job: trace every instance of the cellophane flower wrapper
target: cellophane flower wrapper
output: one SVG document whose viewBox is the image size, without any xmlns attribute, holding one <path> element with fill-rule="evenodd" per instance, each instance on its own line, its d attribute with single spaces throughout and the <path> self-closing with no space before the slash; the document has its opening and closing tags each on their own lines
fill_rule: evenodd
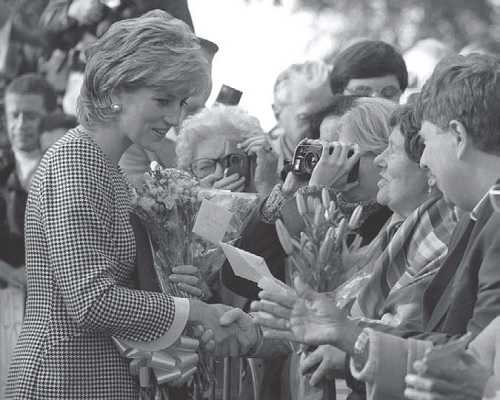
<svg viewBox="0 0 500 400">
<path fill-rule="evenodd" d="M 232 242 L 238 239 L 255 209 L 259 199 L 257 194 L 245 193 L 235 193 L 221 190 L 201 188 L 198 181 L 185 171 L 169 168 L 162 168 L 156 163 L 145 175 L 142 187 L 136 189 L 133 210 L 143 223 L 151 240 L 155 271 L 162 291 L 174 296 L 187 298 L 193 297 L 169 280 L 173 267 L 180 265 L 194 265 L 198 267 L 205 282 L 210 285 L 215 279 L 220 268 L 225 260 L 223 253 L 219 246 L 208 242 L 192 232 L 197 213 L 204 199 L 212 201 L 234 214 L 222 241 Z M 209 398 L 215 384 L 212 358 L 200 353 L 200 360 L 195 378 L 194 399 Z M 192 335 L 188 326 L 183 334 L 187 336 Z"/>
<path fill-rule="evenodd" d="M 210 189 L 200 189 L 199 194 L 199 199 L 212 201 L 219 206 L 224 208 L 232 214 L 231 220 L 224 236 L 221 242 L 228 243 L 234 243 L 240 238 L 243 231 L 247 226 L 255 211 L 259 202 L 259 196 L 255 193 L 250 193 L 232 192 L 224 190 Z M 193 263 L 200 268 L 205 279 L 208 283 L 212 283 L 216 278 L 226 258 L 220 246 L 206 241 L 201 238 L 197 235 L 194 235 L 193 241 L 194 253 L 194 259 Z"/>
</svg>

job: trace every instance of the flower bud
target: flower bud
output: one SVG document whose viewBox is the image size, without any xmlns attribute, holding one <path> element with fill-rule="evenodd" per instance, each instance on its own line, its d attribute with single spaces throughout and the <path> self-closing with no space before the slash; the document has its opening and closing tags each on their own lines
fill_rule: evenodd
<svg viewBox="0 0 500 400">
<path fill-rule="evenodd" d="M 306 215 L 307 211 L 307 206 L 303 195 L 301 194 L 303 193 L 297 193 L 296 195 L 296 199 L 297 209 L 300 216 L 305 217 L 303 216 Z"/>
<path fill-rule="evenodd" d="M 343 218 L 338 226 L 336 236 L 336 247 L 337 247 L 341 246 L 344 239 L 344 237 L 347 225 L 347 220 L 344 218 Z"/>
<path fill-rule="evenodd" d="M 333 227 L 330 227 L 326 233 L 320 248 L 318 256 L 318 262 L 321 266 L 322 265 L 326 264 L 328 260 L 330 252 L 331 252 L 334 245 L 334 236 L 335 232 Z"/>
<path fill-rule="evenodd" d="M 281 219 L 276 220 L 276 229 L 279 240 L 284 250 L 287 255 L 291 255 L 293 252 L 293 248 L 292 239 L 289 233 Z"/>
<path fill-rule="evenodd" d="M 361 220 L 362 213 L 363 211 L 363 207 L 362 205 L 358 205 L 353 212 L 349 220 L 348 227 L 352 230 L 359 228 Z"/>
<path fill-rule="evenodd" d="M 322 195 L 322 203 L 324 208 L 327 209 L 329 208 L 331 200 L 329 192 L 327 188 L 325 186 L 322 190 L 321 197 Z"/>
</svg>

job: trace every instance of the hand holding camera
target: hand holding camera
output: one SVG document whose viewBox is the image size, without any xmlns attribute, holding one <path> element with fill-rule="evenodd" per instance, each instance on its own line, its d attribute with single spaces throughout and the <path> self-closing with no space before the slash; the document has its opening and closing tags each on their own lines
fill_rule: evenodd
<svg viewBox="0 0 500 400">
<path fill-rule="evenodd" d="M 332 187 L 338 190 L 345 190 L 347 185 L 354 184 L 358 179 L 360 152 L 358 146 L 339 142 L 330 142 L 311 140 L 306 139 L 299 144 L 295 151 L 292 169 L 293 173 L 299 176 L 303 179 L 307 179 L 310 175 L 309 185 L 325 186 Z"/>
<path fill-rule="evenodd" d="M 278 180 L 277 172 L 278 156 L 273 150 L 266 134 L 261 134 L 261 135 L 250 137 L 236 146 L 251 157 L 255 157 L 255 167 L 253 179 L 254 180 L 255 188 L 258 192 L 264 195 L 268 194 L 272 189 Z"/>
</svg>

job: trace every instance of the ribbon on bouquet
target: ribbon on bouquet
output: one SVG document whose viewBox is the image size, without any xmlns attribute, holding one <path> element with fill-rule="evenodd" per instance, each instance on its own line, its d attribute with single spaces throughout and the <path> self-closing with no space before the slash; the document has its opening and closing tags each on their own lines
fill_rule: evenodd
<svg viewBox="0 0 500 400">
<path fill-rule="evenodd" d="M 140 387 L 149 387 L 151 384 L 151 373 L 153 373 L 158 384 L 162 385 L 179 379 L 185 381 L 196 372 L 199 357 L 196 351 L 199 345 L 199 341 L 190 337 L 181 336 L 173 345 L 166 349 L 155 351 L 147 351 L 141 350 L 136 347 L 126 344 L 121 340 L 114 337 L 112 338 L 121 356 L 127 359 L 131 360 L 129 367 L 132 376 L 138 376 Z"/>
</svg>

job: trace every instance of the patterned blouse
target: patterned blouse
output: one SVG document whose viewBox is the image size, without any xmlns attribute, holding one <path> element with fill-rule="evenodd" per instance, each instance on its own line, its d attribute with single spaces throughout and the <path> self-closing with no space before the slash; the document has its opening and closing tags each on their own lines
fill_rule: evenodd
<svg viewBox="0 0 500 400">
<path fill-rule="evenodd" d="M 180 332 L 187 319 L 185 303 L 165 294 L 129 289 L 135 260 L 135 240 L 129 217 L 131 193 L 125 177 L 116 165 L 107 158 L 100 148 L 81 127 L 70 131 L 45 153 L 33 180 L 27 204 L 26 219 L 26 248 L 27 300 L 24 324 L 12 359 L 7 386 L 7 398 L 26 399 L 138 399 L 138 385 L 129 373 L 126 360 L 121 358 L 110 336 L 137 341 L 156 341 L 172 330 Z"/>
</svg>

